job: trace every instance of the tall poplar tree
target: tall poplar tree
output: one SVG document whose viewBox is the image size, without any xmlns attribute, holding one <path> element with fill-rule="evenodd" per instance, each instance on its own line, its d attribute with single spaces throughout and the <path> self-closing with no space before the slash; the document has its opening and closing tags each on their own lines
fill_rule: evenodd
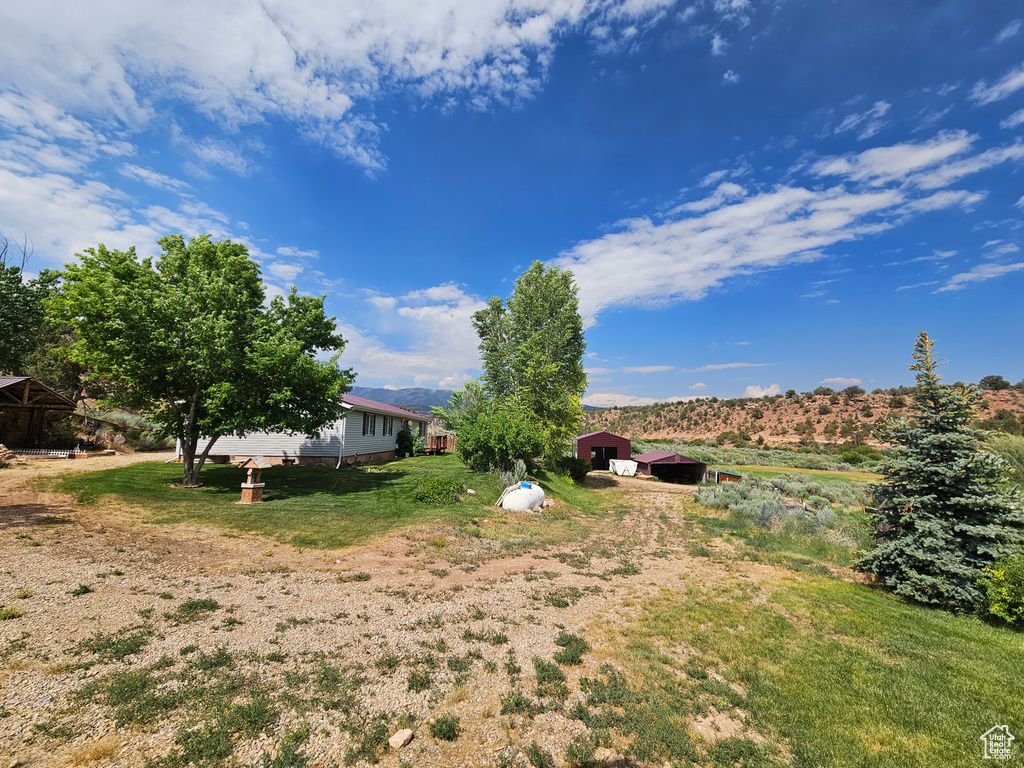
<svg viewBox="0 0 1024 768">
<path fill-rule="evenodd" d="M 570 439 L 576 435 L 582 416 L 581 398 L 588 382 L 582 361 L 586 346 L 578 299 L 578 290 L 571 272 L 535 261 L 527 271 L 517 279 L 512 295 L 505 303 L 498 296 L 491 299 L 487 307 L 474 315 L 473 322 L 481 341 L 479 347 L 484 368 L 483 383 L 488 395 L 497 400 L 513 399 L 534 417 L 544 437 L 545 453 L 550 458 L 558 458 L 566 453 Z"/>
<path fill-rule="evenodd" d="M 878 437 L 894 446 L 893 454 L 881 467 L 886 480 L 873 488 L 877 506 L 877 521 L 887 537 L 858 565 L 894 592 L 919 602 L 956 610 L 972 610 L 983 596 L 976 584 L 984 567 L 1024 542 L 1020 494 L 1006 485 L 1008 463 L 982 446 L 984 433 L 971 427 L 982 392 L 975 385 L 949 386 L 940 382 L 932 340 L 922 331 L 917 340 L 910 369 L 916 372 L 913 419 L 888 419 L 876 432 Z"/>
</svg>

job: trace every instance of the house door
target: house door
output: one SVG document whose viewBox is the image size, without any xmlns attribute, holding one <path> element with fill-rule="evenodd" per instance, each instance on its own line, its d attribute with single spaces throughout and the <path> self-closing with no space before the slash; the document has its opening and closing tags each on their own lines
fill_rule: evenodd
<svg viewBox="0 0 1024 768">
<path fill-rule="evenodd" d="M 591 451 L 591 465 L 593 469 L 600 470 L 605 470 L 609 469 L 609 460 L 617 459 L 617 447 L 613 446 L 604 446 L 600 447 L 593 447 Z"/>
</svg>

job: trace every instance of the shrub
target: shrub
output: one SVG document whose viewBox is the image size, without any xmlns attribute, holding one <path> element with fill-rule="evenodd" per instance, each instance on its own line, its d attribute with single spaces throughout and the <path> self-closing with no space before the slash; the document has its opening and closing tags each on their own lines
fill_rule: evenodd
<svg viewBox="0 0 1024 768">
<path fill-rule="evenodd" d="M 453 741 L 458 737 L 460 729 L 460 721 L 459 717 L 451 715 L 447 715 L 438 718 L 430 724 L 429 728 L 431 735 L 435 738 L 448 741 Z"/>
<path fill-rule="evenodd" d="M 592 467 L 585 460 L 571 456 L 562 456 L 554 462 L 554 468 L 557 473 L 566 477 L 577 485 L 583 482 Z"/>
<path fill-rule="evenodd" d="M 527 479 L 528 473 L 527 467 L 525 463 L 522 459 L 517 459 L 512 469 L 507 471 L 499 471 L 499 481 L 502 489 L 519 484 Z"/>
<path fill-rule="evenodd" d="M 529 466 L 532 458 L 543 453 L 544 436 L 534 417 L 522 404 L 515 401 L 496 401 L 483 399 L 482 393 L 477 393 L 463 405 L 455 423 L 450 418 L 445 424 L 456 423 L 458 435 L 457 451 L 460 459 L 475 471 L 484 472 L 514 467 L 516 460 L 521 459 Z"/>
<path fill-rule="evenodd" d="M 9 620 L 19 618 L 24 615 L 24 611 L 16 607 L 5 607 L 0 604 L 0 620 Z"/>
<path fill-rule="evenodd" d="M 596 749 L 595 740 L 582 735 L 580 735 L 572 742 L 567 745 L 565 749 L 565 756 L 567 765 L 571 768 L 596 768 L 600 764 L 596 758 Z"/>
<path fill-rule="evenodd" d="M 407 679 L 408 690 L 412 692 L 417 693 L 430 689 L 431 683 L 429 673 L 417 670 L 412 670 Z"/>
<path fill-rule="evenodd" d="M 463 484 L 455 479 L 447 478 L 430 478 L 420 485 L 415 492 L 416 501 L 437 505 L 443 505 L 457 503 L 463 491 Z"/>
<path fill-rule="evenodd" d="M 166 619 L 180 623 L 186 623 L 198 621 L 204 619 L 211 613 L 221 607 L 217 601 L 211 598 L 197 598 L 186 600 L 179 605 L 175 612 L 163 614 Z"/>
<path fill-rule="evenodd" d="M 532 767 L 537 768 L 554 768 L 555 764 L 553 756 L 547 751 L 542 748 L 534 741 L 524 750 L 526 757 Z"/>
<path fill-rule="evenodd" d="M 560 646 L 562 650 L 556 652 L 552 659 L 559 664 L 569 666 L 574 666 L 582 663 L 582 655 L 590 650 L 590 646 L 583 638 L 571 633 L 567 633 L 562 630 L 555 641 L 556 645 Z"/>
<path fill-rule="evenodd" d="M 818 512 L 817 517 L 818 523 L 823 527 L 830 527 L 836 524 L 839 518 L 836 512 L 830 507 L 826 507 Z"/>
<path fill-rule="evenodd" d="M 400 457 L 410 454 L 414 454 L 415 442 L 414 437 L 411 431 L 408 427 L 404 427 L 396 434 L 396 451 Z"/>
<path fill-rule="evenodd" d="M 985 576 L 979 580 L 978 585 L 984 592 L 984 610 L 989 614 L 997 617 L 1014 626 L 1024 627 L 1024 551 L 1015 555 L 997 560 L 989 567 L 984 568 Z"/>
</svg>

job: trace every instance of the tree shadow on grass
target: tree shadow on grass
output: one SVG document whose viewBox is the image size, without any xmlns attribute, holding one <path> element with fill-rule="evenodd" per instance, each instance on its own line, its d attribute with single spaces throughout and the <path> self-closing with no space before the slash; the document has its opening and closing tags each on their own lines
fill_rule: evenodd
<svg viewBox="0 0 1024 768">
<path fill-rule="evenodd" d="M 74 522 L 72 518 L 75 510 L 63 508 L 57 508 L 43 504 L 17 504 L 13 505 L 0 505 L 0 530 L 15 528 L 49 525 L 67 525 Z"/>
<path fill-rule="evenodd" d="M 265 483 L 262 500 L 269 502 L 309 496 L 338 496 L 379 491 L 394 485 L 409 473 L 403 470 L 395 469 L 367 471 L 361 468 L 344 468 L 337 470 L 324 467 L 279 465 L 262 471 L 261 482 Z M 246 480 L 246 471 L 233 466 L 209 466 L 203 468 L 200 479 L 204 492 L 226 496 L 240 496 L 242 483 Z"/>
</svg>

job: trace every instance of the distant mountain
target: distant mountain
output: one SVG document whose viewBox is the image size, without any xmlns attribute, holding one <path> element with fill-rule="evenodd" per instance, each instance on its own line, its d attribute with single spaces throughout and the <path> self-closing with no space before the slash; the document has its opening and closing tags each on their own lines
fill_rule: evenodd
<svg viewBox="0 0 1024 768">
<path fill-rule="evenodd" d="M 353 386 L 351 392 L 354 396 L 362 397 L 402 407 L 424 415 L 429 414 L 431 406 L 448 405 L 452 391 L 445 389 L 409 388 L 393 389 Z"/>
</svg>

